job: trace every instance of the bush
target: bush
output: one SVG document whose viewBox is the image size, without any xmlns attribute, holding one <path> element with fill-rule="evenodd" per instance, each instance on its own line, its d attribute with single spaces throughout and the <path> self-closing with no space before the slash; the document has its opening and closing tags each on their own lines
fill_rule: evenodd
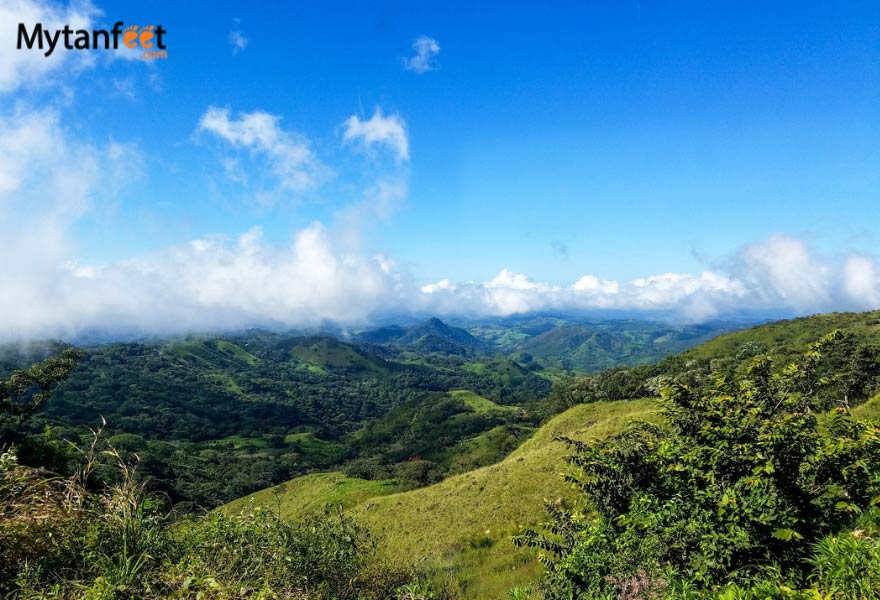
<svg viewBox="0 0 880 600">
<path fill-rule="evenodd" d="M 408 598 L 397 591 L 415 578 L 411 572 L 384 568 L 374 561 L 374 543 L 370 535 L 343 514 L 329 514 L 300 523 L 288 523 L 267 509 L 253 509 L 229 516 L 217 513 L 174 523 L 136 482 L 133 469 L 111 448 L 104 448 L 97 433 L 93 444 L 85 453 L 85 465 L 71 478 L 50 477 L 46 472 L 18 465 L 12 453 L 0 454 L 0 595 L 26 599 L 104 600 L 177 598 L 182 600 L 285 599 L 339 600 Z M 94 476 L 101 453 L 117 459 L 115 483 L 104 485 Z M 437 594 L 425 598 L 447 597 Z"/>
<path fill-rule="evenodd" d="M 443 479 L 443 474 L 442 468 L 438 464 L 431 461 L 417 459 L 399 463 L 395 466 L 395 474 L 401 489 L 406 490 L 414 489 L 435 483 Z"/>
<path fill-rule="evenodd" d="M 526 531 L 515 541 L 541 550 L 547 598 L 613 597 L 620 598 L 684 597 L 682 582 L 703 595 L 721 589 L 733 598 L 765 580 L 768 569 L 777 571 L 776 592 L 755 598 L 779 597 L 807 583 L 811 564 L 815 583 L 847 598 L 868 598 L 866 584 L 880 567 L 874 542 L 852 537 L 826 537 L 852 528 L 859 517 L 880 501 L 880 427 L 854 420 L 845 406 L 835 407 L 822 428 L 813 412 L 815 383 L 828 381 L 828 373 L 819 368 L 822 351 L 839 343 L 839 335 L 832 333 L 813 347 L 802 364 L 793 365 L 776 375 L 768 357 L 753 358 L 739 380 L 730 383 L 721 375 L 707 390 L 675 382 L 664 389 L 661 402 L 664 425 L 635 424 L 618 436 L 589 444 L 567 439 L 574 452 L 569 461 L 575 469 L 566 478 L 580 491 L 584 503 L 580 511 L 549 505 L 552 521 L 546 532 Z"/>
<path fill-rule="evenodd" d="M 350 518 L 340 515 L 329 515 L 294 524 L 283 521 L 276 513 L 264 508 L 256 508 L 231 516 L 215 514 L 190 522 L 176 542 L 184 553 L 173 570 L 173 579 L 179 581 L 210 576 L 228 589 L 253 588 L 272 585 L 276 591 L 297 592 L 309 597 L 346 599 L 359 597 L 359 578 L 372 554 L 373 545 L 368 535 L 357 527 Z"/>
</svg>

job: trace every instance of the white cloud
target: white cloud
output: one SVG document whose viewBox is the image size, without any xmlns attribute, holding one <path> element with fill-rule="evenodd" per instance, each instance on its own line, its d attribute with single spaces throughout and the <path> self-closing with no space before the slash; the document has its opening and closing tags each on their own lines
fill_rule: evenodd
<svg viewBox="0 0 880 600">
<path fill-rule="evenodd" d="M 280 125 L 281 117 L 261 111 L 240 114 L 236 117 L 231 116 L 230 110 L 225 108 L 209 107 L 200 120 L 197 131 L 212 133 L 222 139 L 235 149 L 248 151 L 253 155 L 268 158 L 269 170 L 283 190 L 300 192 L 318 186 L 328 175 L 328 170 L 314 155 L 304 137 L 282 129 Z M 229 173 L 230 158 L 223 158 L 227 173 Z"/>
<path fill-rule="evenodd" d="M 80 52 L 68 52 L 57 49 L 48 57 L 36 47 L 30 50 L 25 47 L 17 49 L 19 23 L 24 23 L 30 34 L 35 23 L 43 23 L 44 29 L 55 30 L 69 24 L 72 29 L 88 29 L 99 11 L 88 2 L 82 2 L 65 6 L 57 3 L 34 0 L 3 0 L 0 4 L 0 83 L 0 93 L 16 91 L 20 86 L 45 83 L 47 75 L 65 65 L 69 68 L 73 62 L 80 63 L 75 67 L 80 68 L 90 63 L 88 53 Z"/>
<path fill-rule="evenodd" d="M 614 294 L 619 293 L 620 285 L 617 281 L 609 280 L 600 280 L 596 277 L 592 275 L 585 275 L 576 281 L 572 286 L 577 291 L 586 293 L 607 294 Z"/>
<path fill-rule="evenodd" d="M 66 290 L 62 273 L 76 249 L 70 238 L 70 230 L 95 203 L 107 201 L 122 190 L 122 183 L 137 171 L 133 154 L 128 146 L 111 142 L 104 148 L 69 139 L 54 111 L 28 111 L 21 108 L 8 115 L 0 115 L 0 257 L 0 338 L 17 337 L 39 332 L 48 334 L 50 330 L 32 329 L 36 323 L 52 324 L 55 331 L 63 331 L 68 290 L 76 301 L 78 289 Z"/>
<path fill-rule="evenodd" d="M 499 316 L 537 311 L 620 310 L 676 316 L 683 321 L 698 322 L 740 310 L 787 309 L 799 313 L 807 297 L 790 295 L 790 274 L 758 262 L 754 272 L 742 271 L 745 262 L 734 267 L 741 276 L 710 269 L 698 275 L 667 273 L 621 282 L 585 275 L 569 285 L 542 282 L 505 268 L 489 281 L 456 283 L 445 279 L 419 287 L 385 255 L 369 256 L 348 247 L 340 232 L 315 223 L 295 233 L 288 244 L 266 243 L 259 228 L 249 229 L 235 239 L 208 235 L 188 243 L 109 265 L 72 264 L 61 260 L 69 250 L 59 229 L 37 224 L 13 240 L 13 248 L 30 262 L 0 275 L 0 338 L 59 335 L 68 336 L 91 328 L 112 333 L 161 333 L 263 326 L 310 327 L 328 320 L 347 325 L 365 325 L 377 317 L 412 312 L 428 312 L 439 315 Z M 817 295 L 811 305 L 821 309 L 880 308 L 880 268 L 872 258 L 853 254 L 833 269 L 828 262 L 825 287 L 811 288 Z M 797 240 L 772 238 L 766 242 L 746 248 L 736 256 L 764 256 L 773 248 L 788 247 Z M 810 254 L 810 262 L 824 262 Z M 15 264 L 11 256 L 0 257 Z"/>
<path fill-rule="evenodd" d="M 71 145 L 60 126 L 58 114 L 53 110 L 31 111 L 21 108 L 8 115 L 0 115 L 0 216 L 4 221 L 19 218 L 24 208 L 30 213 L 39 211 L 41 216 L 73 218 L 82 214 L 88 204 L 89 196 L 97 177 L 99 156 L 97 151 L 86 144 Z"/>
<path fill-rule="evenodd" d="M 412 57 L 405 57 L 401 59 L 403 65 L 405 69 L 421 74 L 437 68 L 434 59 L 440 53 L 440 47 L 436 40 L 430 37 L 423 35 L 416 39 L 412 46 L 415 53 Z"/>
<path fill-rule="evenodd" d="M 242 32 L 236 30 L 229 32 L 228 41 L 232 48 L 233 54 L 237 54 L 245 49 L 249 42 L 248 38 L 243 35 Z"/>
<path fill-rule="evenodd" d="M 318 222 L 296 233 L 290 243 L 279 247 L 264 243 L 260 229 L 250 229 L 235 240 L 209 236 L 153 254 L 107 266 L 59 265 L 42 277 L 28 277 L 15 288 L 18 294 L 0 299 L 0 338 L 59 335 L 70 335 L 90 329 L 120 333 L 159 333 L 188 330 L 214 330 L 253 326 L 316 326 L 326 319 L 349 323 L 364 323 L 374 314 L 394 304 L 395 281 L 386 261 L 339 252 L 327 230 Z"/>
<path fill-rule="evenodd" d="M 546 282 L 506 268 L 487 281 L 456 282 L 449 278 L 420 286 L 389 257 L 362 252 L 356 238 L 359 223 L 391 214 L 407 194 L 405 177 L 380 179 L 365 191 L 363 199 L 337 215 L 337 223 L 331 229 L 316 223 L 292 233 L 289 243 L 267 243 L 259 229 L 244 230 L 238 237 L 202 236 L 188 243 L 104 265 L 77 262 L 73 232 L 83 215 L 107 205 L 110 197 L 118 196 L 141 160 L 134 146 L 111 141 L 103 147 L 70 138 L 55 112 L 20 110 L 0 117 L 0 275 L 0 339 L 73 335 L 91 329 L 113 333 L 159 333 L 261 326 L 309 327 L 330 319 L 344 325 L 366 324 L 376 317 L 411 312 L 429 312 L 440 315 L 506 315 L 536 311 L 606 309 L 672 315 L 694 323 L 740 310 L 780 309 L 795 312 L 880 308 L 880 266 L 875 259 L 859 253 L 832 259 L 819 255 L 800 239 L 779 235 L 741 249 L 728 261 L 697 274 L 668 272 L 619 282 L 586 274 L 569 283 Z M 251 112 L 232 119 L 227 111 L 212 109 L 205 113 L 200 127 L 235 147 L 266 156 L 279 177 L 315 159 L 279 127 L 277 116 Z M 233 176 L 244 176 L 234 159 L 225 166 Z"/>
<path fill-rule="evenodd" d="M 765 242 L 745 247 L 737 258 L 743 278 L 750 287 L 769 300 L 779 301 L 800 310 L 812 310 L 827 306 L 831 300 L 830 271 L 828 267 L 811 254 L 803 241 L 782 235 L 774 235 Z"/>
<path fill-rule="evenodd" d="M 803 241 L 777 234 L 762 243 L 745 246 L 723 267 L 698 274 L 667 273 L 621 282 L 584 275 L 568 287 L 533 280 L 527 276 L 504 269 L 491 281 L 454 284 L 448 279 L 421 286 L 420 309 L 445 313 L 477 315 L 504 315 L 545 310 L 601 310 L 606 309 L 674 314 L 681 320 L 697 322 L 741 310 L 784 310 L 799 314 L 816 311 L 880 309 L 880 267 L 874 259 L 861 255 L 851 255 L 838 262 L 825 259 L 812 253 Z"/>
<path fill-rule="evenodd" d="M 363 121 L 355 114 L 350 117 L 344 122 L 343 144 L 360 142 L 368 150 L 377 144 L 388 146 L 399 160 L 409 160 L 409 144 L 405 124 L 402 118 L 397 115 L 384 116 L 380 108 L 376 108 L 375 112 L 369 120 Z"/>
<path fill-rule="evenodd" d="M 843 291 L 855 308 L 865 310 L 880 307 L 880 266 L 869 257 L 862 255 L 851 255 L 845 260 L 843 274 Z"/>
</svg>

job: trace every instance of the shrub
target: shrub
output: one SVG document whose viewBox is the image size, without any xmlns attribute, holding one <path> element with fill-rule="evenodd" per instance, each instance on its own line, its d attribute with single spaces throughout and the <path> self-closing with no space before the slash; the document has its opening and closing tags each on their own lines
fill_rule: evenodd
<svg viewBox="0 0 880 600">
<path fill-rule="evenodd" d="M 18 465 L 12 453 L 0 454 L 0 595 L 33 600 L 104 600 L 177 598 L 181 600 L 286 599 L 337 600 L 406 598 L 395 591 L 415 578 L 411 572 L 385 568 L 374 561 L 374 540 L 344 514 L 331 513 L 299 523 L 285 522 L 268 509 L 253 509 L 231 516 L 215 513 L 174 523 L 136 481 L 133 468 L 112 449 L 103 447 L 98 431 L 91 447 L 86 450 L 84 466 L 71 478 L 50 477 L 42 471 Z M 93 476 L 101 454 L 115 458 L 117 478 L 106 486 Z M 439 593 L 424 598 L 446 598 Z"/>
<path fill-rule="evenodd" d="M 854 420 L 846 407 L 845 390 L 842 402 L 828 417 L 827 427 L 820 427 L 812 409 L 816 384 L 827 381 L 828 373 L 817 369 L 825 346 L 836 347 L 840 339 L 833 333 L 814 346 L 803 361 L 775 375 L 769 357 L 754 357 L 738 381 L 728 382 L 722 375 L 706 390 L 676 382 L 664 389 L 661 402 L 664 425 L 635 424 L 618 436 L 590 443 L 567 440 L 574 452 L 569 461 L 575 469 L 565 478 L 581 492 L 583 511 L 549 505 L 551 520 L 545 532 L 526 531 L 514 541 L 541 550 L 547 598 L 597 597 L 650 598 L 679 587 L 675 580 L 684 580 L 703 593 L 741 583 L 743 588 L 730 588 L 724 593 L 737 593 L 764 579 L 768 568 L 777 569 L 776 590 L 794 589 L 806 581 L 808 558 L 815 547 L 824 569 L 813 563 L 819 581 L 847 587 L 844 598 L 861 584 L 844 576 L 842 559 L 833 561 L 827 536 L 853 526 L 858 516 L 880 500 L 880 427 Z M 860 573 L 873 573 L 867 564 L 880 568 L 868 542 L 848 540 L 835 548 L 852 559 Z"/>
</svg>

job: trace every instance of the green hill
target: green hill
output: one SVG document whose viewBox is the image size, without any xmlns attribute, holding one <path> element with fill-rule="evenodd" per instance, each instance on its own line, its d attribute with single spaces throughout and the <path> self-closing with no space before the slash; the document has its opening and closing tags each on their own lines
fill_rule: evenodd
<svg viewBox="0 0 880 600">
<path fill-rule="evenodd" d="M 467 598 L 504 598 L 509 587 L 529 580 L 537 573 L 537 564 L 529 551 L 515 549 L 509 539 L 519 526 L 534 524 L 544 519 L 544 499 L 565 498 L 569 493 L 559 474 L 564 465 L 565 445 L 553 439 L 556 432 L 582 440 L 603 437 L 619 431 L 631 420 L 651 418 L 653 403 L 649 399 L 575 406 L 551 420 L 501 462 L 452 477 L 432 486 L 392 495 L 390 483 L 355 480 L 336 473 L 307 476 L 254 494 L 227 505 L 224 510 L 239 510 L 250 504 L 277 506 L 285 517 L 300 518 L 319 509 L 326 503 L 342 504 L 380 538 L 382 556 L 395 564 L 420 564 L 450 575 Z"/>
<path fill-rule="evenodd" d="M 334 338 L 262 332 L 257 331 L 222 337 L 196 336 L 166 340 L 107 344 L 87 349 L 82 361 L 32 425 L 37 432 L 49 425 L 65 439 L 78 439 L 106 418 L 108 436 L 126 435 L 131 451 L 139 453 L 141 472 L 149 476 L 156 490 L 169 496 L 173 502 L 211 508 L 245 494 L 303 474 L 340 467 L 351 458 L 376 456 L 380 447 L 353 446 L 353 436 L 368 424 L 388 418 L 418 425 L 412 416 L 424 407 L 426 424 L 441 423 L 442 443 L 417 428 L 408 435 L 423 444 L 413 452 L 402 446 L 399 456 L 388 456 L 387 466 L 436 447 L 444 466 L 486 464 L 502 456 L 498 450 L 523 437 L 517 427 L 506 437 L 481 438 L 494 444 L 462 449 L 461 461 L 452 449 L 460 442 L 520 419 L 520 410 L 489 408 L 537 402 L 549 392 L 550 381 L 524 370 L 510 378 L 510 365 L 481 374 L 461 367 L 462 360 L 445 361 L 445 357 L 425 353 L 423 363 L 411 364 L 382 353 L 381 348 L 356 346 Z M 0 373 L 22 365 L 56 346 L 44 344 L 30 348 L 0 348 Z M 431 406 L 446 398 L 450 414 L 429 422 Z M 473 390 L 459 398 L 446 395 L 449 390 Z"/>
<path fill-rule="evenodd" d="M 436 318 L 431 318 L 424 322 L 410 327 L 390 326 L 362 333 L 357 336 L 358 340 L 372 344 L 398 346 L 424 353 L 436 352 L 446 354 L 465 355 L 478 351 L 484 351 L 489 349 L 488 345 L 470 334 L 467 330 L 449 325 Z"/>
<path fill-rule="evenodd" d="M 332 338 L 322 337 L 314 338 L 296 338 L 289 340 L 287 344 L 291 358 L 298 362 L 300 367 L 316 373 L 324 374 L 331 371 L 341 371 L 369 372 L 382 374 L 388 372 L 390 366 L 382 359 Z"/>
<path fill-rule="evenodd" d="M 469 390 L 452 390 L 447 394 L 451 397 L 460 400 L 475 412 L 482 413 L 495 410 L 512 411 L 518 410 L 513 406 L 500 405 L 488 399 L 478 395 Z"/>
<path fill-rule="evenodd" d="M 880 311 L 859 313 L 829 313 L 772 322 L 736 332 L 722 334 L 712 340 L 684 352 L 681 357 L 688 359 L 710 360 L 721 358 L 734 358 L 744 344 L 758 344 L 769 353 L 786 362 L 797 358 L 815 341 L 836 328 L 851 333 L 860 340 L 875 343 L 880 342 Z"/>
<path fill-rule="evenodd" d="M 654 410 L 650 400 L 582 403 L 556 416 L 537 431 L 508 425 L 493 428 L 443 451 L 455 453 L 449 461 L 456 464 L 453 473 L 486 458 L 485 448 L 500 448 L 499 440 L 518 440 L 532 435 L 500 462 L 452 476 L 439 483 L 411 491 L 394 494 L 391 482 L 368 482 L 331 474 L 324 479 L 296 480 L 289 487 L 265 490 L 232 505 L 238 509 L 244 502 L 277 503 L 286 517 L 299 518 L 326 502 L 341 503 L 382 540 L 380 546 L 383 557 L 396 564 L 418 563 L 455 582 L 466 598 L 502 598 L 509 587 L 529 580 L 537 570 L 532 554 L 511 547 L 509 537 L 520 526 L 534 524 L 544 518 L 543 500 L 565 501 L 568 491 L 560 478 L 567 449 L 552 438 L 556 432 L 580 439 L 603 437 L 621 430 L 630 420 L 650 418 Z M 660 374 L 691 373 L 696 369 L 708 370 L 717 358 L 736 364 L 755 353 L 770 352 L 783 364 L 801 357 L 813 342 L 836 328 L 849 332 L 860 341 L 873 346 L 880 338 L 880 312 L 856 314 L 838 313 L 777 322 L 734 333 L 728 333 L 653 366 L 607 372 L 598 378 L 612 385 L 621 376 L 635 380 L 632 389 L 647 389 L 643 382 Z M 546 352 L 563 352 L 574 343 L 618 353 L 624 350 L 612 336 L 559 324 L 535 336 Z M 466 370 L 512 384 L 529 371 L 517 362 L 494 359 L 462 365 Z M 474 414 L 493 414 L 504 405 L 467 390 L 452 390 L 447 397 L 462 401 Z M 857 417 L 880 417 L 880 394 L 854 408 Z M 650 336 L 633 344 L 653 343 Z"/>
<path fill-rule="evenodd" d="M 668 355 L 677 353 L 702 343 L 721 333 L 735 328 L 737 324 L 727 323 L 677 327 L 664 324 L 638 321 L 609 321 L 593 323 L 563 322 L 545 329 L 536 326 L 534 335 L 520 341 L 515 347 L 516 357 L 528 356 L 546 366 L 589 372 L 596 372 L 621 365 L 633 366 L 655 362 Z M 536 324 L 545 327 L 552 324 L 545 319 Z"/>
</svg>

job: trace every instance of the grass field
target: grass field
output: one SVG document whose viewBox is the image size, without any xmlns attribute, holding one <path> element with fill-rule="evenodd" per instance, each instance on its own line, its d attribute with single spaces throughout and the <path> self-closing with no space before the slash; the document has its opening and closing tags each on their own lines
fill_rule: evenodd
<svg viewBox="0 0 880 600">
<path fill-rule="evenodd" d="M 282 517 L 292 519 L 300 519 L 307 516 L 321 513 L 328 505 L 337 506 L 347 509 L 355 506 L 369 499 L 389 494 L 398 489 L 394 480 L 372 481 L 347 477 L 339 472 L 330 472 L 303 476 L 234 501 L 223 507 L 224 512 L 235 513 L 254 505 L 277 508 Z"/>
<path fill-rule="evenodd" d="M 515 411 L 519 410 L 517 407 L 500 405 L 469 390 L 453 390 L 447 393 L 451 397 L 462 401 L 475 412 L 480 413 L 496 410 Z"/>
<path fill-rule="evenodd" d="M 565 468 L 566 446 L 552 438 L 557 433 L 583 440 L 605 437 L 620 431 L 632 420 L 651 418 L 655 405 L 650 399 L 576 406 L 551 420 L 501 462 L 452 477 L 432 486 L 402 493 L 392 493 L 395 483 L 388 481 L 370 481 L 348 478 L 339 473 L 308 475 L 228 504 L 225 510 L 239 510 L 251 504 L 275 506 L 285 518 L 296 519 L 323 509 L 326 504 L 340 504 L 380 538 L 380 557 L 398 565 L 418 564 L 432 570 L 459 590 L 465 598 L 483 599 L 504 598 L 510 587 L 532 581 L 540 570 L 531 551 L 515 549 L 509 538 L 522 526 L 537 524 L 545 518 L 544 501 L 567 497 L 571 494 L 559 475 Z"/>
</svg>

